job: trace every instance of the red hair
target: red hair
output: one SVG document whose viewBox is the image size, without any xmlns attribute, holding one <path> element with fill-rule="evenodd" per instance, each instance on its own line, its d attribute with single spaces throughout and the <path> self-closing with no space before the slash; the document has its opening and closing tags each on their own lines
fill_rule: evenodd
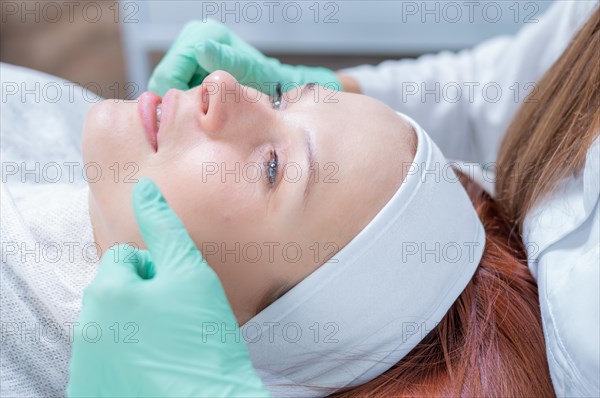
<svg viewBox="0 0 600 398">
<path fill-rule="evenodd" d="M 414 396 L 412 397 L 545 397 L 554 396 L 547 360 L 536 283 L 526 264 L 526 252 L 517 234 L 511 234 L 512 226 L 501 213 L 497 204 L 480 186 L 461 175 L 461 180 L 473 202 L 486 231 L 486 246 L 479 266 L 472 279 L 440 323 L 404 358 L 381 376 L 363 385 L 334 395 L 345 398 Z"/>
</svg>

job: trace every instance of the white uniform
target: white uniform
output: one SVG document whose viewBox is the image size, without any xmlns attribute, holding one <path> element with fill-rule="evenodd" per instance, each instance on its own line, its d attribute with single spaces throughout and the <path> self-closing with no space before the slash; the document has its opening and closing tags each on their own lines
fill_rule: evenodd
<svg viewBox="0 0 600 398">
<path fill-rule="evenodd" d="M 525 27 L 514 37 L 500 37 L 485 42 L 470 50 L 424 56 L 416 60 L 387 61 L 377 66 L 364 66 L 343 70 L 358 81 L 363 93 L 384 101 L 393 108 L 411 116 L 427 130 L 448 157 L 485 164 L 495 162 L 501 140 L 508 125 L 524 99 L 526 89 L 541 78 L 562 53 L 572 38 L 596 9 L 598 1 L 557 1 L 538 22 Z M 527 215 L 524 225 L 524 240 L 528 250 L 530 270 L 537 280 L 551 377 L 557 395 L 569 397 L 600 396 L 600 230 L 599 211 L 600 175 L 600 138 L 589 148 L 584 169 L 579 177 L 567 179 L 551 196 Z"/>
</svg>

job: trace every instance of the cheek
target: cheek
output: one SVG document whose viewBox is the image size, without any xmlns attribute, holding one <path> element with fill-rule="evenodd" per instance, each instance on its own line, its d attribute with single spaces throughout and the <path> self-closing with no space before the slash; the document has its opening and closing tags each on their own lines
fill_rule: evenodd
<svg viewBox="0 0 600 398">
<path fill-rule="evenodd" d="M 248 195 L 248 191 L 243 188 L 242 184 L 230 184 L 213 182 L 209 179 L 203 184 L 200 179 L 171 177 L 167 180 L 158 179 L 157 183 L 161 189 L 167 201 L 184 222 L 192 237 L 199 240 L 206 239 L 222 239 L 237 233 L 242 234 L 253 223 L 257 213 L 256 201 Z"/>
<path fill-rule="evenodd" d="M 210 153 L 215 153 L 215 149 L 209 152 L 207 147 L 203 150 L 184 155 L 165 168 L 147 173 L 159 186 L 169 204 L 183 221 L 188 231 L 196 243 L 222 241 L 235 237 L 240 240 L 252 235 L 252 227 L 257 225 L 264 212 L 259 194 L 260 182 L 250 183 L 244 178 L 243 173 L 232 173 L 233 167 L 225 169 L 222 163 L 233 164 L 224 160 L 216 161 L 211 160 Z M 224 155 L 219 159 L 227 159 Z"/>
</svg>

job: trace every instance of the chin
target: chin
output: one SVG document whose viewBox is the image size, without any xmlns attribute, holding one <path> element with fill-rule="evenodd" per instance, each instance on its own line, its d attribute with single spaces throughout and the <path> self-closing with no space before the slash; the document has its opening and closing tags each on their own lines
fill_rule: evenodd
<svg viewBox="0 0 600 398">
<path fill-rule="evenodd" d="M 143 129 L 136 110 L 138 105 L 134 102 L 128 103 L 115 100 L 104 100 L 94 105 L 88 113 L 85 121 L 82 142 L 83 159 L 86 164 L 94 162 L 102 168 L 103 174 L 114 172 L 109 168 L 118 162 L 121 170 L 127 162 L 138 162 L 142 160 L 142 148 L 146 145 Z"/>
</svg>

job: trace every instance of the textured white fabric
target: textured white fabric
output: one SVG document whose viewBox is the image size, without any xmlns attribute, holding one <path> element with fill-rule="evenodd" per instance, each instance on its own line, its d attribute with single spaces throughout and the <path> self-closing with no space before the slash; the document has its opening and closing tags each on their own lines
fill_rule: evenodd
<svg viewBox="0 0 600 398">
<path fill-rule="evenodd" d="M 69 91 L 69 83 L 55 77 L 15 66 L 0 64 L 3 93 L 0 121 L 2 165 L 1 202 L 1 222 L 0 317 L 1 321 L 0 356 L 0 397 L 64 397 L 67 380 L 71 337 L 73 333 L 81 333 L 83 325 L 72 325 L 79 311 L 83 287 L 89 283 L 95 274 L 98 258 L 88 214 L 88 188 L 83 178 L 80 148 L 80 136 L 85 115 L 97 97 L 71 85 L 72 97 L 64 90 L 55 102 L 49 102 L 50 88 L 62 87 Z M 14 96 L 7 93 L 15 86 L 17 90 Z M 64 162 L 72 162 L 70 170 Z"/>
<path fill-rule="evenodd" d="M 401 115 L 409 121 L 417 132 L 418 142 L 416 156 L 412 162 L 407 162 L 407 176 L 398 190 L 385 206 L 353 240 L 328 261 L 243 326 L 242 330 L 255 368 L 273 395 L 291 397 L 323 397 L 340 388 L 362 384 L 382 374 L 409 353 L 440 321 L 471 279 L 481 258 L 485 243 L 485 232 L 468 196 L 452 169 L 446 167 L 449 163 L 427 134 L 411 118 Z"/>
</svg>

